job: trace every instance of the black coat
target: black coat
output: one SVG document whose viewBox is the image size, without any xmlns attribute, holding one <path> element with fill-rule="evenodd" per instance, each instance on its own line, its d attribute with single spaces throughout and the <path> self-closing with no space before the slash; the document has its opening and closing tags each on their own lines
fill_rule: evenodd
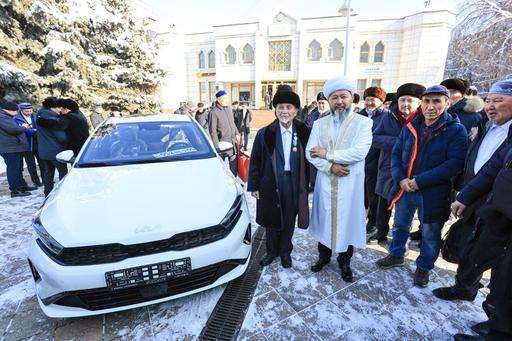
<svg viewBox="0 0 512 341">
<path fill-rule="evenodd" d="M 485 117 L 477 126 L 477 131 L 469 145 L 463 172 L 459 175 L 455 181 L 455 189 L 459 191 L 475 177 L 474 167 L 480 146 L 488 130 L 491 123 Z M 485 202 L 486 197 L 484 196 L 464 209 L 463 220 L 469 219 L 474 212 Z M 512 125 L 509 129 L 508 136 L 502 144 L 498 148 L 493 155 L 498 153 L 502 150 L 507 147 L 512 137 Z"/>
<path fill-rule="evenodd" d="M 380 156 L 380 149 L 375 147 L 372 145 L 365 159 L 365 172 L 367 175 L 370 173 L 376 177 L 377 176 L 379 156 Z M 380 123 L 383 117 L 387 115 L 390 111 L 382 106 L 376 109 L 372 117 L 371 118 L 373 122 L 372 129 L 372 134 L 375 130 Z M 369 116 L 365 108 L 359 112 L 359 114 L 364 116 L 369 117 Z"/>
<path fill-rule="evenodd" d="M 397 117 L 393 112 L 384 115 L 373 132 L 372 148 L 378 148 L 380 152 L 378 163 L 378 175 L 375 193 L 382 197 L 387 199 L 390 204 L 393 198 L 392 193 L 395 186 L 391 171 L 391 153 L 400 133 L 402 127 Z"/>
<path fill-rule="evenodd" d="M 259 191 L 260 198 L 257 202 L 256 222 L 260 225 L 265 227 L 282 228 L 283 214 L 281 210 L 279 191 L 277 178 L 280 171 L 276 165 L 277 161 L 278 148 L 276 148 L 277 134 L 279 134 L 279 122 L 276 120 L 269 125 L 259 130 L 254 141 L 250 161 L 249 176 L 247 190 L 250 192 Z M 297 201 L 299 217 L 298 227 L 306 228 L 309 224 L 308 189 L 309 177 L 309 164 L 306 159 L 305 154 L 305 150 L 310 132 L 308 128 L 298 120 L 294 120 L 293 125 L 298 139 L 297 152 L 292 154 L 290 161 L 292 164 L 292 181 L 294 189 L 294 193 L 298 194 Z M 293 167 L 293 158 L 298 158 L 299 167 Z"/>
<path fill-rule="evenodd" d="M 39 126 L 45 127 L 51 129 L 61 130 L 65 132 L 67 139 L 66 149 L 72 150 L 76 156 L 89 136 L 89 126 L 86 118 L 80 110 L 76 112 L 70 112 L 66 114 L 59 115 L 58 119 L 52 119 L 38 118 L 37 122 Z"/>
</svg>

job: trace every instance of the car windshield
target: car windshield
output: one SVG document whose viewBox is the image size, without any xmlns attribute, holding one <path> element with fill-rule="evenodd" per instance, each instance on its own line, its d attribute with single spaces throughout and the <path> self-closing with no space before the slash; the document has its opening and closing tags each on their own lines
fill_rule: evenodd
<svg viewBox="0 0 512 341">
<path fill-rule="evenodd" d="M 98 128 L 86 146 L 76 165 L 78 167 L 90 167 L 111 166 L 129 164 L 174 161 L 211 158 L 216 156 L 205 136 L 193 122 L 165 122 L 143 122 L 107 123 Z"/>
</svg>

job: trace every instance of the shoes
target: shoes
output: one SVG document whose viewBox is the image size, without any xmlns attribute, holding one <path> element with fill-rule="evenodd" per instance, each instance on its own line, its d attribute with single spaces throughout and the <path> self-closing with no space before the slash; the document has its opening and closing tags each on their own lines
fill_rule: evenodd
<svg viewBox="0 0 512 341">
<path fill-rule="evenodd" d="M 433 292 L 434 296 L 440 299 L 449 301 L 456 300 L 460 300 L 473 301 L 477 294 L 477 292 L 473 293 L 469 292 L 459 286 L 455 285 L 448 287 L 442 287 L 434 289 Z"/>
<path fill-rule="evenodd" d="M 375 236 L 373 236 L 368 239 L 367 240 L 367 244 L 371 245 L 375 245 L 383 243 L 387 243 L 388 242 L 388 238 L 387 236 L 381 237 Z"/>
<path fill-rule="evenodd" d="M 404 266 L 405 262 L 404 261 L 404 257 L 395 257 L 391 255 L 390 255 L 378 260 L 376 263 L 380 268 L 387 269 L 394 267 Z"/>
<path fill-rule="evenodd" d="M 421 228 L 420 230 L 413 232 L 411 232 L 409 236 L 410 240 L 415 241 L 420 241 L 422 239 Z"/>
<path fill-rule="evenodd" d="M 281 256 L 281 263 L 283 267 L 284 268 L 291 268 L 292 266 L 292 260 L 290 256 L 288 255 L 286 256 Z"/>
<path fill-rule="evenodd" d="M 26 191 L 24 192 L 31 191 L 38 189 L 36 188 L 38 187 L 27 186 L 20 188 L 21 191 Z"/>
<path fill-rule="evenodd" d="M 11 191 L 11 198 L 18 197 L 23 197 L 31 195 L 31 193 L 24 191 Z"/>
<path fill-rule="evenodd" d="M 311 266 L 310 270 L 313 272 L 318 272 L 322 270 L 324 266 L 330 263 L 330 260 L 327 261 L 322 259 L 319 259 L 315 264 Z"/>
<path fill-rule="evenodd" d="M 429 280 L 429 276 L 430 272 L 428 270 L 424 270 L 420 268 L 416 268 L 416 269 L 413 280 L 413 284 L 418 287 L 424 288 L 427 287 Z"/>
<path fill-rule="evenodd" d="M 468 341 L 472 340 L 477 341 L 484 341 L 486 340 L 482 337 L 478 335 L 477 336 L 465 334 L 457 334 L 455 335 L 454 336 L 454 340 L 457 341 Z"/>
<path fill-rule="evenodd" d="M 490 333 L 489 321 L 484 321 L 472 326 L 471 325 L 471 330 L 483 337 L 484 337 Z"/>
<path fill-rule="evenodd" d="M 342 278 L 345 282 L 353 282 L 353 274 L 351 269 L 349 265 L 340 265 L 341 274 Z"/>
<path fill-rule="evenodd" d="M 267 266 L 272 263 L 272 261 L 277 257 L 270 255 L 267 254 L 260 260 L 259 265 L 263 267 Z"/>
<path fill-rule="evenodd" d="M 40 181 L 36 181 L 35 183 L 34 181 L 34 186 L 37 187 L 42 187 L 43 185 Z"/>
</svg>

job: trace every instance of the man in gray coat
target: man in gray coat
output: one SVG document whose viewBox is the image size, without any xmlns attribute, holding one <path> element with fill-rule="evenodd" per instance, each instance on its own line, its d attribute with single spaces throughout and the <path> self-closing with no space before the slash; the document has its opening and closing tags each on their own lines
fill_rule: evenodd
<svg viewBox="0 0 512 341">
<path fill-rule="evenodd" d="M 216 102 L 210 112 L 209 129 L 210 135 L 215 148 L 218 150 L 220 141 L 225 141 L 233 144 L 233 149 L 222 153 L 222 156 L 229 159 L 229 163 L 232 173 L 236 176 L 237 172 L 236 145 L 239 141 L 240 136 L 238 135 L 238 131 L 235 124 L 232 110 L 228 105 L 227 93 L 223 90 L 221 90 L 216 93 Z"/>
<path fill-rule="evenodd" d="M 4 160 L 7 167 L 7 178 L 12 197 L 21 197 L 31 195 L 28 191 L 36 188 L 34 187 L 28 187 L 22 176 L 23 164 L 23 153 L 29 150 L 28 144 L 25 133 L 30 127 L 27 123 L 20 125 L 12 118 L 18 113 L 18 107 L 16 103 L 10 102 L 3 104 L 0 110 L 0 154 Z"/>
</svg>

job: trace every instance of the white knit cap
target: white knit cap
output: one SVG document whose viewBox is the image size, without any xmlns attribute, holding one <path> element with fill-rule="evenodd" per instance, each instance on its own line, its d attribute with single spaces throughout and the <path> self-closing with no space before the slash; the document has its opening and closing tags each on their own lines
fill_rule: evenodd
<svg viewBox="0 0 512 341">
<path fill-rule="evenodd" d="M 353 95 L 356 89 L 355 86 L 355 80 L 349 77 L 345 76 L 336 76 L 326 81 L 323 88 L 323 92 L 326 98 L 329 98 L 332 93 L 339 90 L 345 90 L 349 91 Z"/>
</svg>

